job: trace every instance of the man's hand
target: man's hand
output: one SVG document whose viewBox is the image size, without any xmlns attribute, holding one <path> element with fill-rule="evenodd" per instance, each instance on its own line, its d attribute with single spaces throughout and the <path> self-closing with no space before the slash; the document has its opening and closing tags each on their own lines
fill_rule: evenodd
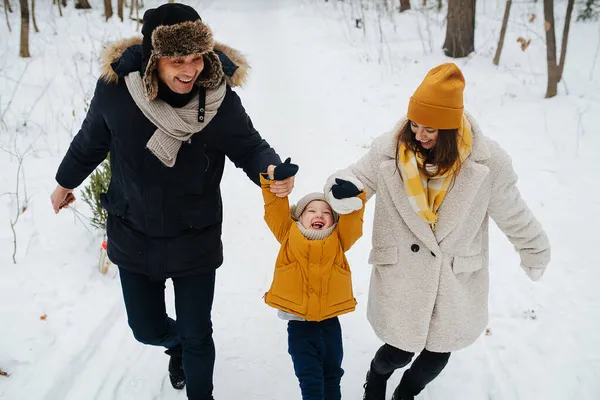
<svg viewBox="0 0 600 400">
<path fill-rule="evenodd" d="M 267 173 L 270 179 L 275 181 L 270 186 L 270 191 L 278 197 L 286 197 L 291 193 L 294 186 L 295 175 L 299 169 L 297 165 L 291 163 L 291 158 L 287 158 L 285 162 L 276 166 L 271 164 L 267 169 Z"/>
<path fill-rule="evenodd" d="M 292 191 L 294 186 L 295 177 L 291 177 L 281 181 L 275 181 L 270 187 L 270 191 L 278 197 L 285 197 L 289 195 Z"/>
<path fill-rule="evenodd" d="M 54 191 L 51 196 L 51 202 L 55 213 L 57 213 L 63 208 L 67 207 L 74 202 L 76 198 L 73 193 L 73 189 L 68 189 L 58 185 Z"/>
</svg>

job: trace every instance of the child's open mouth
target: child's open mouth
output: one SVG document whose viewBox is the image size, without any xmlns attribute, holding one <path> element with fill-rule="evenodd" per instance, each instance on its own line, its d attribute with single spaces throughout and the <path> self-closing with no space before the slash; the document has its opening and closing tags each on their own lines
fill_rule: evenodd
<svg viewBox="0 0 600 400">
<path fill-rule="evenodd" d="M 312 229 L 319 230 L 323 229 L 324 225 L 324 223 L 320 222 L 313 222 L 311 226 Z"/>
</svg>

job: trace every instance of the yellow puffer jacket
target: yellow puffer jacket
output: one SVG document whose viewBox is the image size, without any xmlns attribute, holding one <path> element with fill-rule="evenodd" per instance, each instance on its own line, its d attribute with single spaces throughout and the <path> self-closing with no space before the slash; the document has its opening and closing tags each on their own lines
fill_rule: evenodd
<svg viewBox="0 0 600 400">
<path fill-rule="evenodd" d="M 304 237 L 296 223 L 291 217 L 288 198 L 280 198 L 270 192 L 270 182 L 261 177 L 261 184 L 265 207 L 265 220 L 281 246 L 276 263 L 273 281 L 270 290 L 263 296 L 268 305 L 311 321 L 320 321 L 353 311 L 357 305 L 353 294 L 350 268 L 344 253 L 361 237 L 366 196 L 364 192 L 359 195 L 363 202 L 363 208 L 350 214 L 340 215 L 339 223 L 328 238 L 321 240 L 309 240 Z"/>
</svg>

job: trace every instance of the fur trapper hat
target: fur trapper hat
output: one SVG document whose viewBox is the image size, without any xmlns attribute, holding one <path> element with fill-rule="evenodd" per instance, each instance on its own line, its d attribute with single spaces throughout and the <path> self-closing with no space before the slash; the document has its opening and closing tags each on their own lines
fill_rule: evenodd
<svg viewBox="0 0 600 400">
<path fill-rule="evenodd" d="M 183 4 L 173 3 L 167 3 L 157 8 L 148 10 L 144 13 L 142 32 L 143 38 L 142 42 L 143 64 L 145 68 L 143 80 L 147 97 L 151 100 L 155 99 L 158 93 L 158 78 L 156 69 L 159 58 L 186 56 L 193 54 L 202 54 L 204 59 L 204 67 L 195 84 L 209 89 L 213 89 L 219 86 L 224 78 L 223 70 L 220 59 L 214 51 L 214 43 L 212 31 L 201 19 L 198 13 L 191 7 Z"/>
<path fill-rule="evenodd" d="M 290 209 L 291 216 L 294 221 L 299 221 L 301 215 L 310 202 L 318 200 L 326 203 L 329 204 L 326 199 L 323 193 L 315 192 L 307 195 L 303 197 L 298 201 L 296 205 L 291 206 Z M 339 218 L 339 214 L 333 210 L 330 204 L 331 211 L 332 209 L 333 221 L 334 223 L 338 222 Z"/>
</svg>

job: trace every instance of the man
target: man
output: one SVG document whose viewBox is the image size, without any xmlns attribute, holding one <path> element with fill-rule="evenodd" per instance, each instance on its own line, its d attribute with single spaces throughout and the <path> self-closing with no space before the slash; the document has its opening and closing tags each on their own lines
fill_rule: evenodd
<svg viewBox="0 0 600 400">
<path fill-rule="evenodd" d="M 164 346 L 170 356 L 169 371 L 172 385 L 179 390 L 187 385 L 187 398 L 195 400 L 212 400 L 215 349 L 212 338 L 211 310 L 215 283 L 215 270 L 224 262 L 221 238 L 222 210 L 220 187 L 226 155 L 258 185 L 259 173 L 268 170 L 271 176 L 280 158 L 254 128 L 237 95 L 230 88 L 243 82 L 247 68 L 245 60 L 237 51 L 213 41 L 212 33 L 193 8 L 180 4 L 166 4 L 145 13 L 141 40 L 136 38 L 118 42 L 108 47 L 104 57 L 104 70 L 98 83 L 86 118 L 55 175 L 58 185 L 51 198 L 55 213 L 75 200 L 73 190 L 110 154 L 112 177 L 108 191 L 101 200 L 107 214 L 108 257 L 118 266 L 129 324 L 136 339 L 144 344 Z M 168 277 L 173 280 L 177 321 L 167 317 L 164 298 L 165 281 Z M 294 180 L 290 178 L 276 183 L 272 191 L 282 198 L 292 191 Z"/>
</svg>

